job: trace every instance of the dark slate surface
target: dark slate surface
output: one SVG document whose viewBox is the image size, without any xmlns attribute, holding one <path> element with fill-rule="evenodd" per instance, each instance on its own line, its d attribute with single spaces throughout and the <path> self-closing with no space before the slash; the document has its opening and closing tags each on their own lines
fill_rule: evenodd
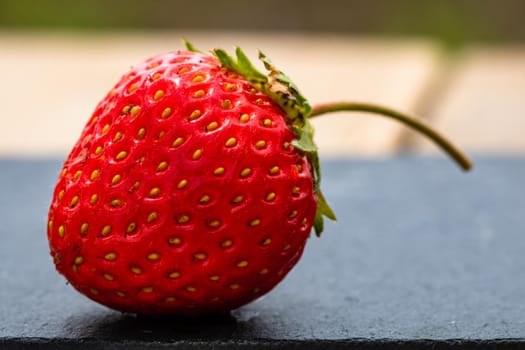
<svg viewBox="0 0 525 350">
<path fill-rule="evenodd" d="M 331 161 L 324 164 L 324 192 L 339 216 L 339 223 L 329 223 L 322 239 L 311 237 L 302 260 L 282 284 L 265 297 L 224 317 L 197 319 L 149 319 L 119 313 L 95 304 L 76 292 L 55 272 L 48 252 L 45 229 L 48 202 L 61 163 L 57 161 L 0 160 L 0 348 L 25 348 L 31 345 L 40 348 L 105 348 L 128 349 L 177 347 L 182 348 L 283 348 L 307 345 L 311 348 L 386 348 L 396 345 L 412 348 L 484 347 L 491 344 L 506 347 L 525 346 L 525 159 L 476 159 L 476 170 L 468 175 L 460 172 L 446 160 L 411 158 L 385 161 Z"/>
</svg>

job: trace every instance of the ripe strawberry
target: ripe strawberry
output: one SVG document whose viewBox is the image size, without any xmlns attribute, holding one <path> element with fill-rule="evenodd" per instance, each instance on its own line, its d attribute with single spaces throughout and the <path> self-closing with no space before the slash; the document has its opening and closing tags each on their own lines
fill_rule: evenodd
<svg viewBox="0 0 525 350">
<path fill-rule="evenodd" d="M 48 239 L 56 267 L 76 289 L 95 301 L 118 310 L 146 314 L 196 314 L 227 311 L 247 303 L 271 290 L 299 260 L 312 227 L 320 234 L 323 228 L 323 216 L 335 219 L 319 188 L 319 162 L 308 117 L 334 110 L 353 108 L 349 105 L 324 105 L 313 111 L 294 85 L 261 54 L 261 58 L 270 73 L 268 77 L 256 70 L 239 48 L 236 61 L 221 50 L 214 50 L 214 57 L 200 53 L 187 43 L 188 51 L 168 53 L 150 58 L 127 73 L 98 105 L 68 157 L 58 180 L 49 212 Z M 428 130 L 418 124 L 413 125 L 428 135 Z"/>
</svg>

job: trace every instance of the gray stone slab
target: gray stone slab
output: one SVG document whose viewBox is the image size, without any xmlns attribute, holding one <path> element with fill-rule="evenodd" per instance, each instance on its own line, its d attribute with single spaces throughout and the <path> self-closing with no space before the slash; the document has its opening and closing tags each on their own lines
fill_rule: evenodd
<svg viewBox="0 0 525 350">
<path fill-rule="evenodd" d="M 153 319 L 118 313 L 95 304 L 73 290 L 55 271 L 48 252 L 45 228 L 47 209 L 60 161 L 0 159 L 0 348 L 100 348 L 123 349 L 160 348 L 294 348 L 306 345 L 310 348 L 388 348 L 394 346 L 409 348 L 444 348 L 525 347 L 525 158 L 477 159 L 474 173 L 463 174 L 447 161 L 427 158 L 401 158 L 387 161 L 348 160 L 324 162 L 324 192 L 339 216 L 338 223 L 328 223 L 323 238 L 311 238 L 301 261 L 282 284 L 265 297 L 226 316 L 195 319 Z"/>
</svg>

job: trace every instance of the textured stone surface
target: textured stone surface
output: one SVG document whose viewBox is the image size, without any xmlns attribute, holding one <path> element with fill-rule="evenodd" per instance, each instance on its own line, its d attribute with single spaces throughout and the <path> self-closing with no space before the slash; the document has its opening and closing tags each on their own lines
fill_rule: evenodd
<svg viewBox="0 0 525 350">
<path fill-rule="evenodd" d="M 490 344 L 505 347 L 525 346 L 525 186 L 525 158 L 478 159 L 474 173 L 464 175 L 445 160 L 417 158 L 383 161 L 333 161 L 324 163 L 324 192 L 339 216 L 339 223 L 329 223 L 322 239 L 311 238 L 302 260 L 281 285 L 265 297 L 227 316 L 202 319 L 150 319 L 118 313 L 97 305 L 75 292 L 54 270 L 48 251 L 45 231 L 47 208 L 60 165 L 58 161 L 34 161 L 0 160 L 0 348 L 25 348 L 30 345 L 40 348 L 107 348 L 128 349 L 178 347 L 183 348 L 292 348 L 307 344 L 312 348 L 387 348 L 397 344 L 412 348 L 484 347 Z"/>
</svg>

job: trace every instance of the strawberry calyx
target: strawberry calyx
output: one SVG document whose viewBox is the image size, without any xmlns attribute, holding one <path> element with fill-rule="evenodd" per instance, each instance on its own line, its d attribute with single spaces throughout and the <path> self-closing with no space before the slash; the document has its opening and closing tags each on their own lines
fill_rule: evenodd
<svg viewBox="0 0 525 350">
<path fill-rule="evenodd" d="M 336 216 L 326 200 L 320 188 L 321 173 L 318 149 L 314 141 L 314 129 L 309 119 L 312 112 L 312 108 L 308 101 L 299 91 L 297 87 L 288 76 L 278 69 L 263 52 L 259 51 L 259 57 L 269 74 L 264 74 L 257 70 L 240 47 L 235 47 L 235 58 L 228 54 L 225 50 L 218 48 L 211 51 L 214 57 L 226 68 L 241 75 L 257 89 L 272 99 L 286 113 L 287 123 L 298 139 L 292 141 L 293 146 L 304 153 L 312 166 L 314 173 L 314 192 L 316 196 L 317 208 L 313 225 L 316 235 L 320 236 L 324 228 L 324 217 L 336 221 Z M 199 52 L 188 40 L 183 40 L 188 51 Z"/>
</svg>

